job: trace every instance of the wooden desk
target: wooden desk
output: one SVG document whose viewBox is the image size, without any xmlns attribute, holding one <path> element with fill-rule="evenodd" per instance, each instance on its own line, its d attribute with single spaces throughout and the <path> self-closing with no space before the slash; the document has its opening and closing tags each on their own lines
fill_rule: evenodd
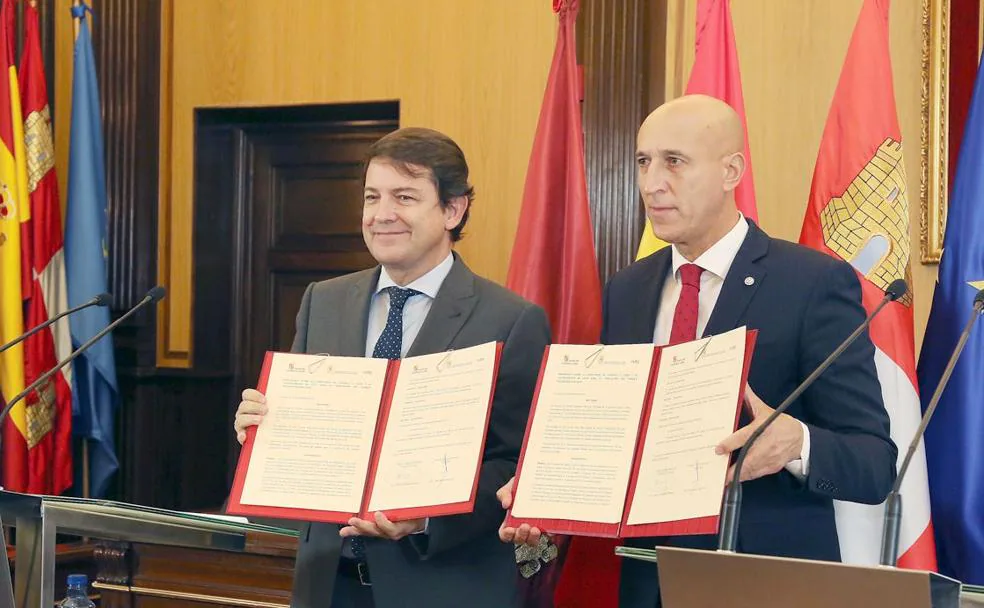
<svg viewBox="0 0 984 608">
<path fill-rule="evenodd" d="M 247 536 L 247 550 L 241 553 L 218 550 L 189 549 L 137 543 L 97 542 L 93 553 L 97 568 L 97 577 L 93 587 L 101 596 L 100 608 L 213 608 L 221 606 L 245 608 L 288 608 L 297 543 L 295 538 L 256 533 Z"/>
</svg>

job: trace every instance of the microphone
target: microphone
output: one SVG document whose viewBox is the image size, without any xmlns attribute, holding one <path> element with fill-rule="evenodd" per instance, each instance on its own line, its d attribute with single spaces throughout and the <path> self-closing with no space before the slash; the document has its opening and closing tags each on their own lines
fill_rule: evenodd
<svg viewBox="0 0 984 608">
<path fill-rule="evenodd" d="M 906 282 L 902 279 L 897 279 L 888 286 L 883 299 L 864 321 L 796 388 L 750 436 L 741 450 L 735 464 L 733 478 L 728 486 L 724 501 L 722 506 L 718 550 L 722 551 L 735 552 L 738 528 L 738 516 L 741 504 L 741 493 L 740 474 L 746 456 L 751 447 L 773 421 L 787 409 L 861 334 L 888 303 L 902 297 L 908 289 Z"/>
<path fill-rule="evenodd" d="M 0 353 L 16 345 L 66 316 L 92 306 L 110 306 L 113 300 L 112 295 L 108 293 L 101 293 L 90 300 L 80 305 L 60 313 L 19 336 L 13 340 L 0 346 Z"/>
<path fill-rule="evenodd" d="M 899 492 L 902 481 L 945 388 L 968 339 L 973 326 L 977 319 L 984 311 L 984 289 L 978 291 L 974 299 L 972 312 L 961 334 L 957 344 L 942 374 L 919 426 L 915 432 L 891 490 L 886 498 L 880 561 L 880 565 L 893 567 L 897 565 L 902 509 L 902 498 Z"/>
<path fill-rule="evenodd" d="M 150 303 L 156 303 L 165 297 L 166 291 L 162 286 L 156 286 L 148 291 L 144 298 L 119 318 L 108 325 L 51 369 L 43 374 L 8 402 L 0 413 L 0 421 L 1 423 L 15 405 L 45 382 L 53 375 L 85 351 L 144 306 Z"/>
</svg>

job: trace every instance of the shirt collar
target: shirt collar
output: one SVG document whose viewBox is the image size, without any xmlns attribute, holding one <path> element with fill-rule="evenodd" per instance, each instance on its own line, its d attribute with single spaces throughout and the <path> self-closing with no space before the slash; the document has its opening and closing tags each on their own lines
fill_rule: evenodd
<svg viewBox="0 0 984 608">
<path fill-rule="evenodd" d="M 726 276 L 749 230 L 748 223 L 744 216 L 739 213 L 739 218 L 735 225 L 730 231 L 696 259 L 692 262 L 723 280 Z M 678 250 L 674 244 L 672 248 L 672 269 L 675 277 L 681 265 L 689 263 Z"/>
<path fill-rule="evenodd" d="M 400 286 L 395 283 L 387 272 L 385 267 L 382 267 L 374 295 L 389 287 L 393 286 L 413 289 L 426 295 L 431 298 L 436 298 L 438 291 L 451 270 L 454 260 L 453 254 L 449 253 L 447 257 L 439 264 L 422 276 L 405 286 Z"/>
</svg>

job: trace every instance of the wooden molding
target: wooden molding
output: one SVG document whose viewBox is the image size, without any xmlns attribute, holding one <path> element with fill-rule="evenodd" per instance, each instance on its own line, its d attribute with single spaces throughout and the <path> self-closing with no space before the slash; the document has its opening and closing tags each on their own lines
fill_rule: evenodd
<svg viewBox="0 0 984 608">
<path fill-rule="evenodd" d="M 207 594 L 192 593 L 148 587 L 120 585 L 107 583 L 95 582 L 92 586 L 96 589 L 121 593 L 126 593 L 135 595 L 162 598 L 173 600 L 182 600 L 188 602 L 197 602 L 227 606 L 235 606 L 247 608 L 289 608 L 289 604 L 257 601 Z"/>
<path fill-rule="evenodd" d="M 923 0 L 922 25 L 921 173 L 920 198 L 921 204 L 920 227 L 921 262 L 925 264 L 938 263 L 941 259 L 946 218 L 949 165 L 948 127 L 949 109 L 948 101 L 949 45 L 949 0 Z"/>
<path fill-rule="evenodd" d="M 186 315 L 187 321 L 179 328 L 175 323 L 179 307 L 186 307 L 189 312 L 192 306 L 175 295 L 172 282 L 173 229 L 175 225 L 171 210 L 172 194 L 171 190 L 173 163 L 172 149 L 173 63 L 173 0 L 161 0 L 160 102 L 159 147 L 158 246 L 158 283 L 168 289 L 169 297 L 159 304 L 157 335 L 157 363 L 158 367 L 189 368 L 192 364 L 192 320 L 190 314 Z M 179 332 L 183 335 L 185 344 L 177 346 L 175 338 Z"/>
</svg>

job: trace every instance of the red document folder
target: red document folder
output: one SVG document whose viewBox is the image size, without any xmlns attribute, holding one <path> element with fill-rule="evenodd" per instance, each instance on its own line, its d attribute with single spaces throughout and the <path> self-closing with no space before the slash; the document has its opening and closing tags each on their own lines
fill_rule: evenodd
<svg viewBox="0 0 984 608">
<path fill-rule="evenodd" d="M 651 415 L 651 404 L 661 357 L 664 347 L 654 346 L 648 385 L 645 394 L 645 402 L 637 433 L 631 474 L 625 499 L 621 523 L 604 523 L 563 519 L 531 518 L 516 518 L 509 511 L 504 525 L 515 528 L 524 523 L 549 533 L 582 536 L 591 536 L 615 538 L 709 534 L 718 533 L 719 515 L 691 519 L 647 524 L 628 525 L 627 520 L 637 485 L 642 456 Z M 544 372 L 549 355 L 549 346 L 543 358 L 520 459 L 518 464 L 514 488 L 516 492 L 520 492 L 523 467 L 538 400 Z M 745 350 L 740 384 L 739 397 L 736 404 L 733 430 L 737 431 L 750 364 L 757 334 L 757 330 L 747 330 L 745 338 Z M 722 485 L 722 498 L 725 489 Z"/>
<path fill-rule="evenodd" d="M 389 361 L 386 370 L 386 377 L 380 402 L 377 406 L 377 416 L 369 465 L 363 487 L 361 505 L 359 513 L 250 504 L 243 502 L 243 491 L 255 442 L 257 427 L 249 427 L 241 452 L 227 509 L 228 514 L 345 524 L 353 517 L 371 520 L 373 516 L 368 509 L 375 484 L 377 470 L 389 423 L 396 384 L 402 367 L 413 362 L 413 358 Z M 488 400 L 485 410 L 484 430 L 476 461 L 474 465 L 475 471 L 469 499 L 458 502 L 382 510 L 390 522 L 467 513 L 473 510 L 495 388 L 503 344 L 497 343 L 495 349 L 495 358 Z M 268 352 L 265 357 L 257 387 L 258 392 L 266 393 L 272 364 L 278 353 Z M 319 481 L 313 478 L 312 483 Z"/>
</svg>

